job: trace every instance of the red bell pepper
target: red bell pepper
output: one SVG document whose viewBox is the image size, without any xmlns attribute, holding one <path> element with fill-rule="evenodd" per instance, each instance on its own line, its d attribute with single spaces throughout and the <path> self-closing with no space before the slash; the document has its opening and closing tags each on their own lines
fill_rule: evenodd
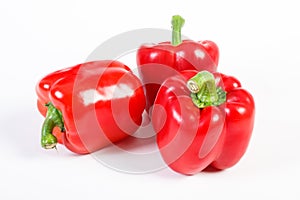
<svg viewBox="0 0 300 200">
<path fill-rule="evenodd" d="M 241 87 L 240 82 L 234 77 L 215 72 L 213 74 L 206 71 L 199 72 L 192 70 L 182 71 L 181 75 L 170 77 L 164 82 L 159 90 L 153 107 L 152 118 L 153 127 L 157 133 L 157 142 L 161 155 L 170 168 L 177 172 L 188 175 L 192 175 L 201 171 L 208 167 L 215 169 L 225 169 L 233 166 L 239 161 L 246 151 L 252 132 L 254 124 L 255 106 L 253 98 L 251 94 Z"/>
<path fill-rule="evenodd" d="M 214 42 L 207 40 L 201 41 L 199 42 L 191 40 L 181 40 L 181 29 L 185 22 L 183 18 L 175 14 L 172 19 L 172 42 L 164 42 L 156 44 L 152 44 L 142 45 L 137 52 L 137 62 L 139 73 L 145 88 L 147 99 L 147 110 L 152 106 L 158 90 L 162 82 L 167 78 L 183 70 L 195 70 L 199 71 L 206 70 L 211 72 L 215 72 L 217 68 L 219 57 L 219 50 L 217 46 Z"/>
<path fill-rule="evenodd" d="M 142 121 L 142 116 L 145 106 L 145 98 L 141 82 L 130 70 L 127 66 L 117 61 L 105 60 L 85 63 L 51 73 L 40 80 L 36 88 L 38 99 L 37 103 L 40 113 L 46 117 L 42 128 L 41 143 L 42 147 L 48 149 L 56 147 L 57 143 L 64 144 L 70 151 L 80 154 L 84 154 L 93 152 L 106 146 L 111 143 L 119 141 L 135 132 L 138 128 Z"/>
</svg>

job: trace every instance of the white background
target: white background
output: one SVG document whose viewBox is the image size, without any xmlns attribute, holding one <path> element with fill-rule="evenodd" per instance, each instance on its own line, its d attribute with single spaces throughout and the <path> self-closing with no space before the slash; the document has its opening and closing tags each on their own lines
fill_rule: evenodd
<svg viewBox="0 0 300 200">
<path fill-rule="evenodd" d="M 299 72 L 300 62 L 299 49 L 300 43 L 299 4 L 296 0 L 274 1 L 192 1 L 147 1 L 81 1 L 77 0 L 59 1 L 20 1 L 12 0 L 0 2 L 0 71 L 1 112 L 0 119 L 0 160 L 0 199 L 142 199 L 253 199 L 258 198 L 299 199 L 300 162 L 299 157 L 300 148 L 299 123 Z M 44 150 L 39 146 L 40 130 L 43 119 L 36 109 L 35 85 L 42 76 L 55 70 L 81 63 L 100 44 L 110 38 L 123 32 L 143 28 L 170 29 L 170 17 L 175 14 L 181 14 L 186 20 L 182 33 L 195 40 L 209 39 L 215 41 L 220 49 L 220 58 L 219 71 L 236 76 L 253 95 L 256 101 L 256 121 L 252 139 L 245 155 L 237 165 L 230 169 L 216 173 L 203 172 L 189 177 L 177 174 L 168 169 L 154 173 L 139 175 L 127 174 L 115 171 L 102 165 L 90 155 L 76 156 L 60 145 L 57 152 Z"/>
</svg>

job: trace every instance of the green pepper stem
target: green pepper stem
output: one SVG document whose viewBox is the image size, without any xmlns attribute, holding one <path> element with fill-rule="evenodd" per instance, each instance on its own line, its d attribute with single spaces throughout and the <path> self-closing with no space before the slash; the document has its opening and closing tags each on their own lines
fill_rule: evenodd
<svg viewBox="0 0 300 200">
<path fill-rule="evenodd" d="M 46 149 L 49 149 L 56 148 L 57 140 L 57 139 L 52 133 L 54 127 L 58 127 L 62 130 L 60 131 L 64 131 L 64 125 L 63 121 L 62 114 L 58 109 L 54 107 L 52 103 L 46 103 L 48 104 L 44 105 L 48 107 L 46 117 L 43 124 L 41 134 L 41 146 Z"/>
<path fill-rule="evenodd" d="M 220 105 L 226 101 L 226 92 L 219 87 L 216 87 L 214 75 L 207 71 L 201 71 L 193 77 L 187 81 L 187 86 L 191 93 L 191 97 L 194 104 L 199 108 L 203 108 L 209 106 L 216 106 Z"/>
<path fill-rule="evenodd" d="M 172 18 L 172 22 L 171 20 L 172 26 L 172 45 L 175 46 L 176 46 L 182 43 L 181 34 L 181 29 L 183 26 L 185 22 L 185 21 L 182 17 L 178 15 L 174 15 Z"/>
</svg>

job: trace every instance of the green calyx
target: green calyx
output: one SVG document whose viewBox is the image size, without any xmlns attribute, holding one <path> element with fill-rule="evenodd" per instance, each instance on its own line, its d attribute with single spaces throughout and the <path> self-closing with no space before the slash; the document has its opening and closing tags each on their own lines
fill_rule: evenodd
<svg viewBox="0 0 300 200">
<path fill-rule="evenodd" d="M 176 46 L 182 43 L 181 34 L 181 30 L 185 22 L 185 21 L 182 17 L 178 15 L 174 15 L 172 18 L 172 22 L 171 20 L 172 26 L 172 45 L 175 46 Z"/>
<path fill-rule="evenodd" d="M 42 127 L 41 140 L 41 146 L 46 149 L 50 149 L 55 148 L 57 143 L 57 139 L 52 133 L 54 127 L 58 127 L 62 130 L 60 131 L 64 131 L 64 126 L 62 114 L 57 108 L 56 109 L 52 103 L 46 103 L 48 104 L 44 105 L 48 107 L 46 116 Z"/>
<path fill-rule="evenodd" d="M 187 86 L 191 93 L 191 97 L 194 104 L 199 108 L 204 108 L 210 106 L 218 106 L 222 104 L 226 101 L 226 92 L 219 87 L 216 87 L 216 85 L 214 75 L 207 71 L 201 71 L 193 77 L 187 81 Z"/>
</svg>

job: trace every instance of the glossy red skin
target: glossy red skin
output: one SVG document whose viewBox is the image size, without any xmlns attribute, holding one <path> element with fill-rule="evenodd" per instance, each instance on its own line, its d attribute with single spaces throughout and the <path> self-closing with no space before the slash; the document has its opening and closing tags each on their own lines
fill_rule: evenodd
<svg viewBox="0 0 300 200">
<path fill-rule="evenodd" d="M 139 48 L 137 54 L 137 63 L 140 76 L 145 87 L 146 94 L 147 98 L 147 110 L 152 106 L 158 90 L 161 84 L 165 79 L 174 75 L 183 70 L 195 70 L 199 71 L 206 70 L 210 72 L 216 72 L 219 58 L 219 50 L 217 46 L 214 42 L 208 40 L 200 41 L 184 40 L 180 45 L 174 46 L 169 42 L 164 42 L 157 44 L 144 45 Z"/>
<path fill-rule="evenodd" d="M 217 82 L 227 93 L 227 98 L 225 103 L 217 107 L 213 106 L 202 109 L 197 108 L 193 103 L 190 97 L 190 93 L 186 86 L 186 81 L 195 75 L 197 71 L 183 71 L 181 75 L 168 78 L 162 85 L 157 95 L 152 114 L 152 120 L 153 126 L 157 134 L 157 143 L 164 161 L 176 172 L 188 175 L 192 175 L 200 172 L 209 166 L 218 169 L 225 169 L 234 166 L 241 158 L 244 154 L 248 146 L 254 125 L 255 110 L 255 106 L 253 98 L 251 94 L 241 87 L 240 83 L 236 78 L 219 73 L 214 73 Z"/>
<path fill-rule="evenodd" d="M 102 148 L 110 144 L 121 140 L 134 133 L 142 122 L 142 116 L 145 106 L 145 98 L 141 82 L 130 70 L 127 66 L 117 61 L 103 60 L 105 61 L 98 61 L 85 63 L 51 73 L 39 81 L 36 88 L 36 92 L 38 96 L 38 108 L 41 114 L 45 116 L 47 110 L 46 103 L 51 102 L 58 109 L 62 112 L 66 132 L 60 132 L 57 128 L 53 130 L 53 134 L 57 137 L 59 143 L 63 144 L 70 150 L 78 154 L 85 154 L 93 152 Z"/>
</svg>

